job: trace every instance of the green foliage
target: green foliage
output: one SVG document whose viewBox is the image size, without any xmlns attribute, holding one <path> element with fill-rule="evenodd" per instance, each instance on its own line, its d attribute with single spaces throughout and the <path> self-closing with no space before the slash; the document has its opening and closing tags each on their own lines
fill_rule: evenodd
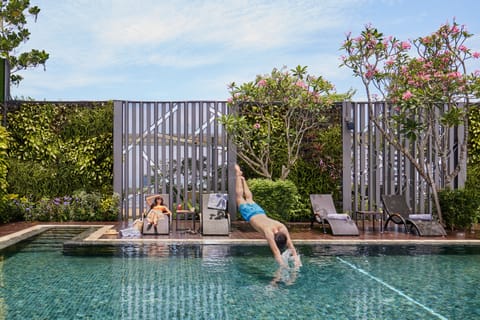
<svg viewBox="0 0 480 320">
<path fill-rule="evenodd" d="M 8 133 L 4 127 L 0 125 L 0 212 L 5 211 L 7 200 L 6 195 L 7 197 L 7 189 L 8 185 L 7 181 L 8 163 L 8 156 L 7 152 L 9 144 L 9 137 Z M 2 216 L 0 213 L 0 221 L 8 221 L 13 219 L 12 215 L 8 215 Z"/>
<path fill-rule="evenodd" d="M 28 199 L 24 197 L 20 197 L 15 194 L 10 194 L 6 196 L 6 200 L 4 206 L 0 212 L 0 223 L 6 223 L 25 220 L 25 215 L 28 209 Z"/>
<path fill-rule="evenodd" d="M 7 192 L 7 186 L 8 186 L 6 178 L 8 170 L 8 156 L 7 152 L 9 145 L 9 135 L 6 129 L 2 126 L 0 126 L 0 196 L 4 196 Z"/>
<path fill-rule="evenodd" d="M 480 106 L 476 105 L 470 109 L 469 116 L 469 143 L 468 152 L 469 156 L 468 161 L 469 159 L 469 164 L 475 165 L 480 165 Z"/>
<path fill-rule="evenodd" d="M 8 113 L 8 126 L 12 139 L 11 147 L 9 151 L 11 167 L 8 174 L 9 192 L 29 197 L 34 200 L 44 197 L 54 197 L 71 194 L 76 190 L 84 190 L 88 192 L 112 193 L 113 167 L 113 108 L 112 103 L 88 107 L 76 105 L 30 104 L 24 104 L 15 112 Z"/>
<path fill-rule="evenodd" d="M 480 193 L 477 188 L 473 189 L 468 189 L 449 190 L 443 190 L 439 192 L 439 198 L 442 211 L 446 225 L 453 230 L 463 230 L 471 228 L 473 223 L 477 223 L 480 216 Z"/>
<path fill-rule="evenodd" d="M 0 54 L 2 58 L 8 59 L 10 67 L 10 79 L 12 83 L 17 85 L 24 78 L 16 73 L 16 72 L 41 65 L 45 66 L 45 64 L 49 57 L 47 51 L 34 49 L 28 52 L 18 53 L 17 48 L 29 40 L 30 32 L 26 27 L 27 21 L 27 16 L 31 16 L 36 20 L 40 11 L 39 6 L 30 6 L 30 0 L 10 0 L 0 2 L 0 19 L 2 22 L 2 27 L 0 30 Z"/>
<path fill-rule="evenodd" d="M 273 181 L 269 179 L 249 179 L 248 184 L 250 189 L 254 195 L 254 200 L 265 210 L 269 217 L 283 222 L 295 220 L 304 215 L 306 210 L 305 205 L 301 202 L 301 198 L 294 183 L 288 180 L 281 180 Z"/>
<path fill-rule="evenodd" d="M 256 81 L 244 83 L 238 87 L 234 82 L 230 87 L 231 98 L 228 105 L 237 111 L 220 118 L 220 122 L 224 125 L 230 137 L 236 145 L 239 158 L 253 171 L 259 176 L 270 179 L 286 179 L 290 171 L 294 166 L 298 159 L 301 146 L 306 133 L 322 126 L 326 121 L 325 112 L 330 109 L 335 100 L 347 98 L 349 94 L 336 94 L 332 85 L 321 77 L 317 77 L 307 74 L 307 67 L 299 66 L 291 71 L 284 68 L 280 70 L 274 68 L 271 74 L 257 76 Z"/>
<path fill-rule="evenodd" d="M 45 197 L 37 201 L 31 201 L 25 197 L 12 196 L 9 205 L 10 209 L 17 216 L 22 216 L 27 221 L 53 221 L 57 222 L 74 221 L 113 221 L 118 218 L 120 203 L 120 198 L 118 194 L 108 195 L 104 195 L 95 192 L 91 193 L 87 193 L 84 191 L 79 191 L 70 196 L 66 196 L 51 198 Z"/>
<path fill-rule="evenodd" d="M 302 147 L 301 156 L 295 167 L 290 174 L 288 179 L 294 182 L 304 202 L 310 203 L 309 195 L 320 193 L 332 193 L 336 199 L 340 196 L 341 187 L 343 154 L 342 143 L 342 133 L 340 125 L 334 125 L 327 128 L 312 132 L 308 135 L 304 144 Z"/>
<path fill-rule="evenodd" d="M 465 188 L 468 189 L 475 190 L 479 188 L 480 184 L 480 163 L 469 163 L 467 167 L 467 180 L 465 184 Z"/>
</svg>

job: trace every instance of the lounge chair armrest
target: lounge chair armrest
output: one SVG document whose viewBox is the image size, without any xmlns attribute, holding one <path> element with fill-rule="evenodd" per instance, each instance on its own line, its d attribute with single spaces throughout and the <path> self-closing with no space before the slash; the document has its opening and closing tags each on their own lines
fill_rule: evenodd
<svg viewBox="0 0 480 320">
<path fill-rule="evenodd" d="M 314 211 L 314 215 L 317 216 L 322 217 L 326 217 L 328 214 L 326 210 L 327 209 L 321 208 L 316 208 Z"/>
</svg>

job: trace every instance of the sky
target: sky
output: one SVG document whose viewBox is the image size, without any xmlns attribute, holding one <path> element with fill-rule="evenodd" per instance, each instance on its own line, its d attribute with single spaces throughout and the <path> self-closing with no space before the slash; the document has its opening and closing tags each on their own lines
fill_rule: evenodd
<svg viewBox="0 0 480 320">
<path fill-rule="evenodd" d="M 410 40 L 433 33 L 443 24 L 455 20 L 475 35 L 465 43 L 473 50 L 480 51 L 480 1 L 476 0 L 289 0 L 256 1 L 228 0 L 171 0 L 30 0 L 41 9 L 37 22 L 29 18 L 27 26 L 31 33 L 30 40 L 18 48 L 18 52 L 41 48 L 51 54 L 45 69 L 41 67 L 20 72 L 24 79 L 19 86 L 11 86 L 11 96 L 16 99 L 32 99 L 40 101 L 92 101 L 115 100 L 148 101 L 225 100 L 229 97 L 228 84 L 254 81 L 257 75 L 269 74 L 274 68 L 307 66 L 309 75 L 321 76 L 332 83 L 340 94 L 352 89 L 357 91 L 354 100 L 364 98 L 364 90 L 358 78 L 354 77 L 351 70 L 340 66 L 340 58 L 344 53 L 340 48 L 347 34 L 359 35 L 366 24 L 370 24 L 386 35 L 392 35 L 401 40 Z"/>
</svg>

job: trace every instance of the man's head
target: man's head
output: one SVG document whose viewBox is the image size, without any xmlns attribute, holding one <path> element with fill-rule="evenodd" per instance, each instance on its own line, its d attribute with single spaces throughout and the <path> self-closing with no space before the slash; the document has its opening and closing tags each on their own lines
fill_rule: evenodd
<svg viewBox="0 0 480 320">
<path fill-rule="evenodd" d="M 281 252 L 285 249 L 286 245 L 287 239 L 286 235 L 282 232 L 277 232 L 274 237 L 275 242 L 277 246 Z"/>
</svg>

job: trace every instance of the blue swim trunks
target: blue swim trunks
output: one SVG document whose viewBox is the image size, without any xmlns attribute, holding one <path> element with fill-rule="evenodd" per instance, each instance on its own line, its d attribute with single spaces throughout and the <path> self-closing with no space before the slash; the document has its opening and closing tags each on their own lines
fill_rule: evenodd
<svg viewBox="0 0 480 320">
<path fill-rule="evenodd" d="M 265 214 L 265 212 L 258 204 L 254 203 L 244 203 L 239 205 L 239 210 L 244 220 L 248 221 L 249 222 L 252 217 L 258 214 Z"/>
</svg>

